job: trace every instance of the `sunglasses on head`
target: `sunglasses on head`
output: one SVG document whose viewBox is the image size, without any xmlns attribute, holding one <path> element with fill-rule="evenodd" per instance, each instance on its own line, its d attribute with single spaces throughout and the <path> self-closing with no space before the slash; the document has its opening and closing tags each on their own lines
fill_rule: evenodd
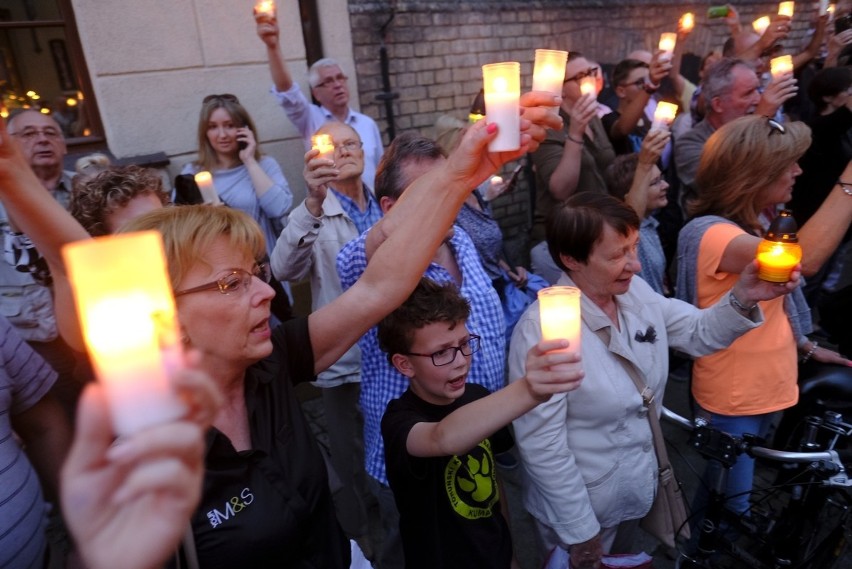
<svg viewBox="0 0 852 569">
<path fill-rule="evenodd" d="M 205 104 L 211 101 L 216 100 L 226 101 L 239 104 L 239 100 L 235 95 L 231 94 L 212 94 L 207 96 L 203 99 L 202 103 Z"/>
</svg>

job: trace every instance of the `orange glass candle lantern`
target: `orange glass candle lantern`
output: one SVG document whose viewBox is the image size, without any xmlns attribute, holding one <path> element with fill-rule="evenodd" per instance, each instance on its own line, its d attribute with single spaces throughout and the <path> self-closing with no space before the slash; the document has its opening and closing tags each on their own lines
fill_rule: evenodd
<svg viewBox="0 0 852 569">
<path fill-rule="evenodd" d="M 208 171 L 201 171 L 194 175 L 194 179 L 199 189 L 204 203 L 212 205 L 219 205 L 221 202 L 212 180 L 212 174 Z"/>
<path fill-rule="evenodd" d="M 797 225 L 789 210 L 784 210 L 773 220 L 758 248 L 756 257 L 759 263 L 759 278 L 765 281 L 779 283 L 784 283 L 790 280 L 790 276 L 793 270 L 800 262 L 802 258 L 802 249 L 798 243 L 797 230 Z"/>
<path fill-rule="evenodd" d="M 581 292 L 579 288 L 567 286 L 552 286 L 540 290 L 537 295 L 539 304 L 541 332 L 543 340 L 567 339 L 570 345 L 565 351 L 574 353 L 581 351 Z M 578 364 L 570 364 L 573 369 Z"/>
<path fill-rule="evenodd" d="M 778 14 L 782 16 L 786 16 L 792 18 L 794 14 L 795 5 L 795 1 L 787 1 L 781 2 L 779 4 Z"/>
<path fill-rule="evenodd" d="M 691 32 L 694 27 L 694 13 L 688 12 L 683 14 L 679 20 L 679 25 L 680 29 L 684 32 Z"/>
<path fill-rule="evenodd" d="M 559 50 L 535 49 L 535 56 L 532 90 L 547 92 L 557 96 L 561 95 L 567 60 L 568 52 Z M 557 111 L 558 107 L 554 106 L 552 109 L 555 114 Z"/>
<path fill-rule="evenodd" d="M 317 149 L 320 153 L 318 158 L 333 159 L 334 149 L 334 145 L 331 136 L 327 134 L 318 134 L 311 137 L 312 149 Z"/>
<path fill-rule="evenodd" d="M 770 62 L 770 69 L 773 79 L 776 79 L 783 75 L 793 73 L 793 61 L 791 55 L 788 54 L 774 58 Z"/>
<path fill-rule="evenodd" d="M 674 104 L 662 101 L 657 104 L 654 114 L 651 130 L 657 130 L 668 129 L 673 122 L 676 116 L 678 107 Z"/>
<path fill-rule="evenodd" d="M 520 148 L 520 64 L 516 62 L 502 62 L 482 66 L 484 86 L 484 98 L 487 111 L 486 120 L 489 124 L 496 124 L 498 128 L 497 136 L 489 142 L 489 151 L 494 152 L 516 150 Z"/>
<path fill-rule="evenodd" d="M 658 46 L 659 50 L 664 52 L 660 59 L 666 61 L 671 60 L 673 56 L 673 52 L 675 48 L 677 39 L 677 34 L 675 33 L 666 32 L 661 34 Z"/>
<path fill-rule="evenodd" d="M 62 253 L 67 269 L 83 334 L 98 380 L 103 384 L 108 401 L 115 431 L 119 435 L 129 435 L 150 426 L 178 418 L 185 412 L 185 408 L 171 387 L 170 375 L 183 364 L 174 300 L 168 275 L 161 235 L 156 230 L 100 238 L 72 243 L 64 247 Z"/>
<path fill-rule="evenodd" d="M 771 20 L 768 16 L 762 16 L 753 21 L 752 26 L 753 30 L 759 35 L 763 35 L 767 28 L 769 27 Z"/>
</svg>

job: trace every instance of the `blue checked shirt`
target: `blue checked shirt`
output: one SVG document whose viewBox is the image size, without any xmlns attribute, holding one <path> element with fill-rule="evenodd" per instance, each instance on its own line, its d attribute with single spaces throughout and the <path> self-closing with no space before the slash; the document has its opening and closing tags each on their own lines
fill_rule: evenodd
<svg viewBox="0 0 852 569">
<path fill-rule="evenodd" d="M 468 331 L 482 337 L 480 351 L 473 355 L 468 381 L 481 385 L 493 392 L 505 385 L 505 323 L 500 300 L 481 264 L 479 257 L 469 236 L 456 225 L 454 235 L 449 242 L 462 275 L 461 293 L 471 304 L 471 314 L 467 322 Z M 383 484 L 388 485 L 385 468 L 384 446 L 381 434 L 381 420 L 389 402 L 401 396 L 408 386 L 408 380 L 389 363 L 386 354 L 380 350 L 377 337 L 377 328 L 373 327 L 359 340 L 362 356 L 360 402 L 365 421 L 364 434 L 366 469 L 368 474 Z M 361 236 L 347 243 L 338 254 L 337 265 L 344 291 L 351 287 L 366 269 L 367 263 L 365 249 L 366 231 Z M 423 275 L 438 282 L 453 282 L 452 277 L 445 268 L 432 262 Z"/>
<path fill-rule="evenodd" d="M 346 214 L 353 222 L 359 232 L 363 233 L 373 225 L 378 222 L 382 216 L 382 212 L 376 199 L 372 192 L 365 186 L 363 189 L 366 200 L 366 209 L 362 212 L 358 207 L 354 200 L 332 188 L 330 188 L 337 198 Z"/>
</svg>

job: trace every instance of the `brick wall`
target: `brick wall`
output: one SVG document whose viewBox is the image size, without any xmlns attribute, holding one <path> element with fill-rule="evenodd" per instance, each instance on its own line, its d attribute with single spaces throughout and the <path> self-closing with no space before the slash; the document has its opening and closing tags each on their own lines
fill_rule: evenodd
<svg viewBox="0 0 852 569">
<path fill-rule="evenodd" d="M 383 90 L 379 59 L 381 36 L 379 31 L 393 13 L 393 19 L 386 29 L 385 45 L 388 53 L 391 89 L 399 95 L 392 105 L 397 133 L 415 128 L 427 136 L 433 136 L 433 125 L 439 116 L 446 113 L 465 119 L 474 97 L 481 87 L 481 64 L 512 60 L 521 62 L 522 89 L 531 87 L 532 63 L 536 47 L 579 51 L 602 63 L 616 63 L 633 49 L 655 47 L 661 32 L 675 31 L 677 19 L 687 10 L 696 13 L 696 28 L 688 39 L 687 50 L 700 56 L 715 48 L 720 49 L 728 31 L 723 22 L 706 20 L 707 3 L 632 0 L 627 7 L 613 1 L 527 1 L 507 0 L 477 1 L 450 0 L 429 2 L 349 0 L 353 47 L 362 111 L 377 119 L 380 128 L 386 134 L 387 120 L 384 103 L 375 98 Z M 495 201 L 495 216 L 501 222 L 513 262 L 526 262 L 526 233 L 529 221 L 529 195 L 524 184 L 518 190 Z M 805 5 L 797 1 L 794 31 L 785 43 L 789 50 L 801 46 L 817 5 L 815 0 Z M 742 2 L 737 2 L 742 22 L 746 25 L 758 16 L 777 12 L 777 2 Z"/>
</svg>

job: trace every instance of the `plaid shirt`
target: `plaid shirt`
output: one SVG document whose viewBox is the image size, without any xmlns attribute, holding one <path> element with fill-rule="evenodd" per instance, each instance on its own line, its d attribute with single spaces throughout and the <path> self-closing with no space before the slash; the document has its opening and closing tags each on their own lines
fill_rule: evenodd
<svg viewBox="0 0 852 569">
<path fill-rule="evenodd" d="M 493 392 L 505 385 L 505 325 L 502 307 L 499 298 L 481 264 L 479 257 L 469 236 L 456 225 L 454 235 L 449 242 L 462 275 L 461 293 L 471 304 L 471 314 L 466 324 L 470 332 L 482 336 L 481 349 L 473 356 L 468 381 L 481 385 Z M 365 421 L 364 434 L 366 469 L 371 476 L 383 484 L 388 485 L 385 469 L 384 446 L 381 434 L 381 420 L 389 402 L 401 396 L 408 386 L 408 379 L 397 371 L 388 361 L 386 354 L 380 350 L 377 337 L 377 328 L 373 327 L 359 341 L 362 357 L 360 402 Z M 366 269 L 367 263 L 365 249 L 366 231 L 343 247 L 337 257 L 337 266 L 344 292 L 351 287 Z M 446 269 L 432 262 L 423 275 L 438 282 L 452 282 L 452 277 Z"/>
</svg>

